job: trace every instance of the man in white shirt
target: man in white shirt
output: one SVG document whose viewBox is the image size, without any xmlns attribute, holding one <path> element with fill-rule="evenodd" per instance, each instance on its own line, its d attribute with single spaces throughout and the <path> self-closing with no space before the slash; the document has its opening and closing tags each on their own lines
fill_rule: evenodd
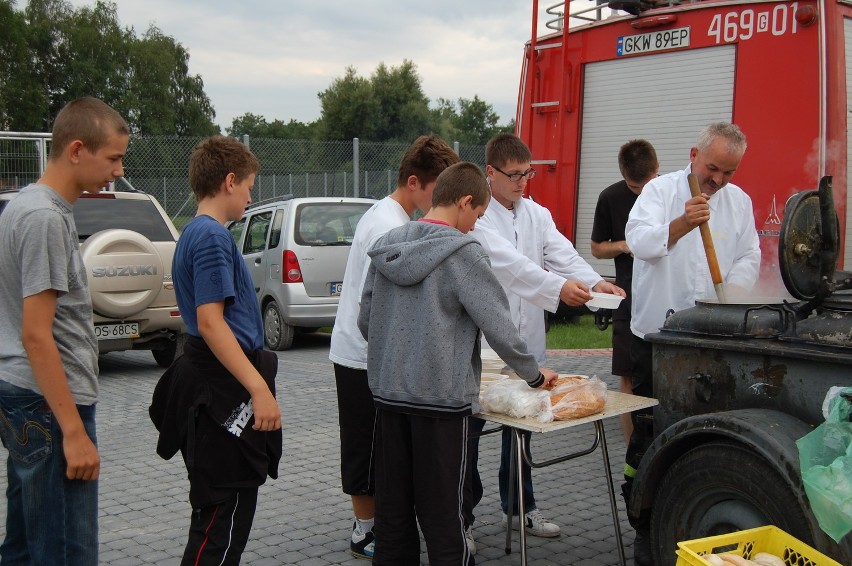
<svg viewBox="0 0 852 566">
<path fill-rule="evenodd" d="M 626 227 L 626 241 L 634 256 L 631 330 L 635 337 L 631 345 L 632 381 L 634 394 L 653 397 L 652 360 L 652 345 L 644 339 L 645 334 L 656 332 L 663 326 L 666 312 L 671 309 L 677 311 L 695 306 L 695 300 L 716 296 L 698 226 L 708 221 L 724 283 L 728 289 L 750 289 L 758 279 L 761 256 L 750 197 L 739 187 L 729 182 L 740 164 L 746 148 L 746 138 L 737 126 L 726 122 L 709 124 L 700 134 L 696 146 L 690 149 L 690 166 L 685 169 L 653 179 L 643 189 L 630 213 Z M 634 431 L 627 449 L 625 468 L 625 497 L 628 501 L 632 481 L 644 453 L 653 438 L 653 428 L 648 411 L 634 413 Z M 637 533 L 633 549 L 638 566 L 652 563 L 646 521 L 630 519 Z M 702 194 L 694 198 L 691 194 L 687 179 L 690 172 L 697 177 Z"/>
<path fill-rule="evenodd" d="M 557 230 L 548 210 L 529 199 L 522 198 L 528 181 L 536 172 L 530 167 L 531 151 L 516 135 L 506 133 L 495 136 L 486 146 L 486 173 L 493 197 L 483 217 L 471 233 L 483 246 L 490 258 L 493 270 L 508 296 L 512 319 L 540 366 L 546 362 L 545 311 L 555 312 L 561 300 L 570 306 L 581 306 L 591 299 L 590 290 L 625 296 L 625 292 L 613 284 L 602 279 L 577 252 L 569 240 Z M 545 519 L 537 508 L 533 491 L 530 466 L 525 464 L 523 468 L 526 531 L 535 536 L 554 537 L 560 534 L 559 526 Z M 508 521 L 508 477 L 511 436 L 504 430 L 499 482 L 504 524 Z M 471 452 L 474 482 L 469 508 L 465 509 L 469 527 L 473 521 L 473 509 L 483 494 L 476 467 L 478 439 L 473 437 Z M 517 493 L 512 511 L 518 514 Z M 481 421 L 473 419 L 471 429 L 478 422 L 481 431 Z M 526 434 L 525 443 L 529 446 L 530 435 Z M 515 518 L 512 527 L 519 527 Z"/>
<path fill-rule="evenodd" d="M 357 325 L 362 291 L 370 261 L 367 252 L 379 237 L 392 229 L 407 223 L 416 209 L 426 212 L 431 208 L 432 193 L 438 175 L 447 167 L 460 161 L 458 155 L 442 140 L 433 135 L 419 137 L 407 151 L 400 164 L 397 189 L 369 209 L 360 220 L 357 226 L 348 259 L 331 342 L 329 359 L 334 363 L 338 400 L 341 452 L 341 474 L 343 492 L 351 496 L 355 518 L 349 551 L 358 558 L 372 560 L 374 545 L 373 523 L 374 519 L 373 429 L 376 414 L 367 378 L 367 344 Z"/>
</svg>

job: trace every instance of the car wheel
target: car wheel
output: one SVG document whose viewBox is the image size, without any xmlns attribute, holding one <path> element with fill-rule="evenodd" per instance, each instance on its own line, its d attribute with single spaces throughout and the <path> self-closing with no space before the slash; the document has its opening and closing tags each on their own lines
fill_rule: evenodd
<svg viewBox="0 0 852 566">
<path fill-rule="evenodd" d="M 813 543 L 804 514 L 796 496 L 777 472 L 765 460 L 743 445 L 731 442 L 711 442 L 691 450 L 678 459 L 666 473 L 657 492 L 651 522 L 651 534 L 654 564 L 658 566 L 675 566 L 677 542 L 702 538 L 767 525 L 774 525 L 809 544 Z"/>
<path fill-rule="evenodd" d="M 276 302 L 272 301 L 265 306 L 263 316 L 264 338 L 265 346 L 271 350 L 284 350 L 289 349 L 292 345 L 294 334 L 294 327 L 285 323 L 282 316 L 279 308 Z"/>
<path fill-rule="evenodd" d="M 174 341 L 170 341 L 166 347 L 152 350 L 153 356 L 156 362 L 160 367 L 167 368 L 171 365 L 176 358 L 180 357 L 183 353 L 186 336 L 184 333 L 177 333 Z"/>
</svg>

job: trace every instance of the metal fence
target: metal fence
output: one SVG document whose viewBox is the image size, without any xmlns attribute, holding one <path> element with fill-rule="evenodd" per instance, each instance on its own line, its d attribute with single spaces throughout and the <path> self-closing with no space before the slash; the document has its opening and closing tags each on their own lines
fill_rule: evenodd
<svg viewBox="0 0 852 566">
<path fill-rule="evenodd" d="M 256 201 L 288 194 L 296 196 L 354 196 L 380 198 L 392 192 L 396 186 L 398 166 L 408 144 L 363 142 L 356 138 L 350 141 L 320 141 L 245 137 L 241 140 L 252 149 L 262 165 L 253 197 Z M 202 137 L 132 136 L 124 161 L 125 177 L 134 188 L 154 195 L 179 226 L 186 217 L 194 215 L 196 205 L 188 183 L 187 168 L 192 150 Z M 38 179 L 43 172 L 51 134 L 0 132 L 0 189 L 22 187 Z M 485 165 L 485 146 L 460 144 L 456 141 L 453 147 L 463 160 Z"/>
</svg>

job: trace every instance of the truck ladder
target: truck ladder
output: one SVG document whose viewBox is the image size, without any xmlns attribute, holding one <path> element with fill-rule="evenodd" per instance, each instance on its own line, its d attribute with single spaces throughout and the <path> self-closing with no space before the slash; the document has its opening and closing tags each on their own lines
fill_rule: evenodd
<svg viewBox="0 0 852 566">
<path fill-rule="evenodd" d="M 517 122 L 522 124 L 525 129 L 524 136 L 527 140 L 533 140 L 533 117 L 535 113 L 556 112 L 556 134 L 559 138 L 555 147 L 562 147 L 564 139 L 563 117 L 566 112 L 570 112 L 570 92 L 571 84 L 566 75 L 569 71 L 568 45 L 570 24 L 572 20 L 581 23 L 591 23 L 603 20 L 613 12 L 619 10 L 635 15 L 651 7 L 680 3 L 680 0 L 571 0 L 554 3 L 544 9 L 549 18 L 545 20 L 545 27 L 561 33 L 561 42 L 548 44 L 542 47 L 538 47 L 538 38 L 539 4 L 538 0 L 533 0 L 531 39 L 527 54 L 528 66 L 523 78 L 521 92 L 526 108 L 521 108 L 520 112 L 528 112 L 529 119 L 524 123 L 519 115 Z M 551 48 L 561 49 L 561 62 L 558 74 L 558 98 L 554 100 L 534 100 L 539 50 Z M 545 165 L 552 168 L 557 168 L 558 159 L 541 159 L 531 161 L 531 164 Z"/>
<path fill-rule="evenodd" d="M 539 0 L 533 0 L 531 39 L 527 55 L 528 61 L 528 68 L 523 79 L 522 91 L 524 100 L 529 109 L 529 118 L 525 124 L 527 140 L 533 140 L 533 117 L 536 112 L 556 112 L 556 134 L 559 138 L 556 147 L 562 147 L 564 137 L 563 114 L 571 110 L 565 105 L 569 98 L 570 85 L 566 76 L 568 65 L 568 38 L 570 25 L 566 25 L 566 20 L 577 19 L 587 22 L 594 22 L 603 19 L 604 11 L 609 5 L 609 0 L 579 0 L 585 5 L 573 10 L 571 0 L 556 3 L 544 8 L 548 17 L 544 25 L 548 28 L 560 32 L 562 36 L 560 43 L 549 44 L 544 47 L 538 47 L 538 40 Z M 561 49 L 561 62 L 558 74 L 558 98 L 553 100 L 534 101 L 535 82 L 537 74 L 538 54 L 540 50 L 550 48 Z M 551 168 L 556 168 L 558 159 L 539 159 L 531 161 L 531 165 L 545 165 Z"/>
</svg>

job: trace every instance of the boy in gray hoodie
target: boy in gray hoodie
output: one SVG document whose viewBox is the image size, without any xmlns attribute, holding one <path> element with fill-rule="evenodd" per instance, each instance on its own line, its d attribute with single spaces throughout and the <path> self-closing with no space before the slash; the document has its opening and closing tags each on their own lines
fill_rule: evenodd
<svg viewBox="0 0 852 566">
<path fill-rule="evenodd" d="M 539 387 L 557 378 L 549 369 L 544 376 L 511 320 L 508 301 L 479 242 L 467 234 L 486 209 L 491 195 L 482 172 L 475 164 L 464 162 L 450 166 L 438 176 L 432 199 L 432 208 L 423 219 L 392 230 L 379 239 L 369 254 L 372 260 L 364 287 L 358 325 L 368 344 L 368 377 L 377 412 L 376 435 L 376 547 L 373 564 L 399 566 L 418 565 L 420 552 L 417 525 L 422 529 L 431 566 L 475 564 L 466 541 L 461 497 L 470 478 L 467 473 L 468 417 L 479 412 L 480 360 L 480 329 L 492 347 L 531 387 Z"/>
</svg>

